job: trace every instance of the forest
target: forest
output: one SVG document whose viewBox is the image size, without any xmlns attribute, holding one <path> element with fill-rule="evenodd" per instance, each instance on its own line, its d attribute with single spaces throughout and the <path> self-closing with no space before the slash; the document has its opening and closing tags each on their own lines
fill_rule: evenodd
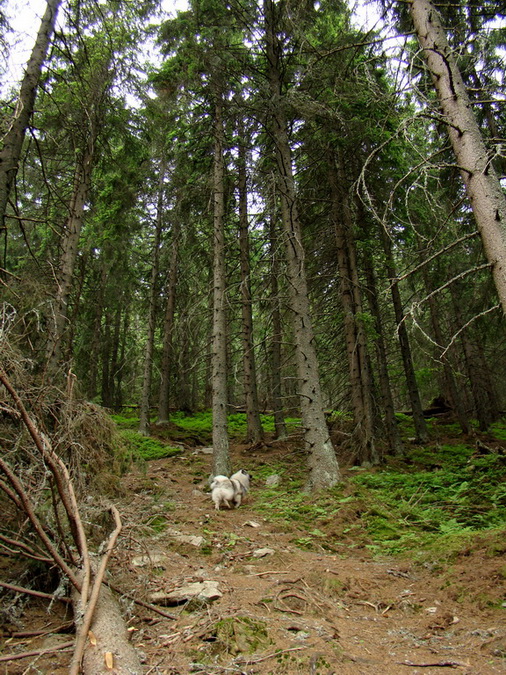
<svg viewBox="0 0 506 675">
<path fill-rule="evenodd" d="M 18 81 L 9 76 L 9 65 L 20 45 L 12 20 L 19 6 L 11 0 L 0 0 L 1 143 L 0 150 L 0 503 L 6 516 L 0 531 L 0 564 L 6 616 L 19 616 L 19 598 L 31 595 L 28 580 L 16 587 L 15 579 L 44 567 L 38 590 L 54 597 L 65 582 L 75 618 L 76 641 L 68 673 L 144 672 L 128 640 L 115 642 L 123 624 L 104 580 L 124 524 L 113 497 L 134 463 L 173 457 L 195 445 L 211 447 L 209 470 L 196 469 L 200 480 L 254 466 L 259 452 L 275 474 L 279 448 L 296 448 L 297 487 L 311 501 L 348 489 L 348 476 L 364 470 L 373 479 L 391 466 L 443 470 L 442 428 L 466 444 L 460 468 L 480 457 L 484 484 L 497 491 L 476 509 L 503 509 L 479 525 L 450 516 L 463 527 L 504 528 L 504 466 L 506 259 L 506 7 L 494 1 L 368 0 L 354 5 L 346 0 L 191 0 L 179 11 L 155 0 L 46 0 Z M 99 658 L 86 648 L 91 624 L 103 617 L 109 629 L 99 629 Z M 454 475 L 452 485 L 468 485 L 467 476 Z"/>
</svg>

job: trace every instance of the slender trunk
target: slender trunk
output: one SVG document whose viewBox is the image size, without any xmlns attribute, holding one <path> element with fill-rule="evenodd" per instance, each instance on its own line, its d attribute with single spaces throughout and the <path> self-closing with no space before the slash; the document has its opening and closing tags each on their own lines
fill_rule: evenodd
<svg viewBox="0 0 506 675">
<path fill-rule="evenodd" d="M 282 374 L 281 368 L 282 358 L 282 340 L 283 334 L 280 308 L 279 287 L 279 281 L 280 268 L 278 256 L 278 239 L 275 222 L 275 215 L 271 214 L 269 225 L 270 259 L 271 261 L 270 284 L 272 330 L 270 349 L 271 375 L 271 396 L 274 420 L 275 436 L 278 440 L 287 436 L 283 403 Z"/>
<path fill-rule="evenodd" d="M 356 460 L 361 464 L 379 464 L 379 459 L 374 440 L 373 410 L 371 384 L 365 333 L 361 324 L 362 304 L 360 295 L 352 220 L 348 198 L 344 188 L 344 172 L 340 162 L 336 170 L 333 156 L 328 167 L 331 192 L 331 215 L 335 231 L 337 247 L 337 256 L 344 321 L 344 329 L 350 377 L 351 398 L 355 427 L 353 437 Z"/>
<path fill-rule="evenodd" d="M 460 335 L 460 340 L 463 349 L 464 359 L 474 403 L 475 412 L 478 422 L 481 431 L 487 431 L 491 423 L 497 420 L 500 415 L 496 398 L 492 383 L 488 366 L 485 361 L 481 347 L 472 338 L 468 330 L 462 329 Z M 461 307 L 461 296 L 458 283 L 454 283 L 450 287 L 457 326 L 457 330 L 461 330 L 465 323 Z"/>
<path fill-rule="evenodd" d="M 247 423 L 247 442 L 253 444 L 263 440 L 263 431 L 260 419 L 258 399 L 256 369 L 253 338 L 252 300 L 251 296 L 249 235 L 247 201 L 246 149 L 244 141 L 244 126 L 241 122 L 239 131 L 238 160 L 239 221 L 240 262 L 241 266 L 241 299 L 242 323 L 243 375 Z"/>
<path fill-rule="evenodd" d="M 105 313 L 102 340 L 102 376 L 101 393 L 102 405 L 107 408 L 113 408 L 113 403 L 111 381 L 110 375 L 111 367 L 111 311 L 109 310 Z"/>
<path fill-rule="evenodd" d="M 62 0 L 48 0 L 37 36 L 21 85 L 15 112 L 7 133 L 3 139 L 3 146 L 0 152 L 0 230 L 6 229 L 5 218 L 7 205 L 18 167 L 25 135 L 34 107 L 37 90 L 43 66 L 53 34 L 57 13 Z"/>
<path fill-rule="evenodd" d="M 214 148 L 213 171 L 213 237 L 214 241 L 213 274 L 213 322 L 212 345 L 212 401 L 213 423 L 213 475 L 229 475 L 230 469 L 229 445 L 227 423 L 227 342 L 226 319 L 226 277 L 224 217 L 225 213 L 224 192 L 224 148 L 223 103 L 221 89 L 215 84 L 213 88 L 214 100 Z"/>
<path fill-rule="evenodd" d="M 178 265 L 180 230 L 180 223 L 177 215 L 172 229 L 171 250 L 169 265 L 169 271 L 166 286 L 166 306 L 163 331 L 163 349 L 161 363 L 161 376 L 158 411 L 158 423 L 165 423 L 169 421 L 170 392 L 170 380 L 172 365 L 173 335 L 177 280 L 178 272 Z"/>
<path fill-rule="evenodd" d="M 94 307 L 94 316 L 92 326 L 92 334 L 89 349 L 89 366 L 87 378 L 88 379 L 87 392 L 91 400 L 95 399 L 98 393 L 98 369 L 100 361 L 99 357 L 102 339 L 102 321 L 104 310 L 104 289 L 106 288 L 107 274 L 107 266 L 102 262 L 98 287 L 96 290 L 96 301 Z"/>
<path fill-rule="evenodd" d="M 455 381 L 454 372 L 448 353 L 441 355 L 441 349 L 436 346 L 435 361 L 442 363 L 443 368 L 442 375 L 443 389 L 442 393 L 449 402 L 456 415 L 463 432 L 467 434 L 470 429 L 468 420 L 465 411 L 462 397 Z M 422 268 L 422 276 L 427 294 L 431 325 L 435 342 L 441 346 L 446 343 L 440 321 L 441 308 L 437 305 L 436 297 L 431 293 L 432 289 L 426 264 Z"/>
<path fill-rule="evenodd" d="M 496 289 L 504 312 L 506 312 L 506 199 L 495 171 L 488 156 L 487 149 L 472 109 L 467 91 L 442 25 L 439 13 L 429 0 L 411 0 L 411 14 L 416 32 L 437 91 L 441 108 L 446 120 L 448 132 L 470 203 L 481 237 L 486 257 L 491 266 Z"/>
<path fill-rule="evenodd" d="M 67 324 L 68 306 L 72 285 L 74 271 L 78 253 L 78 247 L 84 216 L 86 200 L 88 196 L 93 165 L 95 138 L 95 133 L 93 131 L 81 160 L 76 167 L 73 193 L 69 209 L 69 215 L 62 238 L 62 250 L 60 258 L 60 271 L 58 277 L 58 286 L 53 309 L 53 324 L 49 334 L 46 356 L 47 360 L 47 369 L 50 376 L 55 374 L 60 363 L 62 352 L 62 344 Z"/>
<path fill-rule="evenodd" d="M 406 380 L 416 436 L 416 442 L 423 443 L 427 441 L 428 435 L 414 369 L 408 333 L 406 327 L 404 310 L 398 284 L 390 237 L 380 225 L 380 234 L 386 258 L 386 269 L 390 285 L 402 361 Z"/>
<path fill-rule="evenodd" d="M 309 474 L 307 489 L 320 489 L 333 486 L 341 480 L 340 470 L 325 419 L 313 330 L 310 314 L 308 292 L 305 269 L 305 255 L 303 247 L 300 221 L 297 207 L 295 185 L 292 169 L 292 158 L 283 106 L 279 58 L 280 45 L 274 27 L 274 12 L 280 8 L 271 0 L 264 0 L 265 31 L 268 74 L 271 98 L 271 130 L 275 143 L 282 217 L 286 254 L 290 305 L 293 321 L 301 412 L 305 443 L 309 454 Z"/>
<path fill-rule="evenodd" d="M 120 411 L 123 403 L 123 393 L 122 382 L 126 360 L 127 338 L 129 334 L 129 319 L 128 304 L 126 302 L 122 308 L 123 314 L 123 318 L 120 336 L 120 344 L 118 362 L 118 366 L 115 375 L 116 380 L 115 385 L 114 409 Z"/>
<path fill-rule="evenodd" d="M 148 323 L 148 329 L 145 349 L 143 383 L 140 409 L 139 432 L 145 435 L 149 435 L 149 416 L 154 345 L 156 321 L 158 286 L 160 246 L 163 224 L 163 203 L 164 183 L 166 168 L 166 164 L 165 159 L 162 159 L 160 166 L 159 186 L 158 191 L 156 224 L 153 248 L 153 260 L 151 272 Z"/>
<path fill-rule="evenodd" d="M 395 410 L 388 367 L 387 352 L 382 319 L 373 262 L 368 250 L 364 252 L 365 260 L 364 269 L 368 303 L 370 311 L 374 321 L 376 359 L 379 376 L 379 384 L 381 395 L 381 405 L 386 439 L 390 454 L 397 456 L 404 456 L 404 450 L 395 415 Z"/>
</svg>

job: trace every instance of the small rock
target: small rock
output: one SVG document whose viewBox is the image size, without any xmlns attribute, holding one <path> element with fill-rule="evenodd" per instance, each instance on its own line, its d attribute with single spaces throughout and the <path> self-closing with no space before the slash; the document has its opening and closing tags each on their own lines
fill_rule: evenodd
<svg viewBox="0 0 506 675">
<path fill-rule="evenodd" d="M 275 487 L 279 485 L 281 481 L 281 476 L 278 474 L 273 474 L 269 476 L 268 476 L 265 481 L 265 485 L 269 487 Z"/>
<path fill-rule="evenodd" d="M 223 596 L 218 587 L 219 583 L 216 581 L 205 581 L 190 583 L 173 590 L 169 592 L 161 591 L 150 594 L 150 599 L 153 603 L 170 606 L 176 606 L 192 600 L 197 600 L 203 602 L 211 602 L 217 600 Z"/>
<path fill-rule="evenodd" d="M 211 447 L 207 447 L 205 448 L 198 448 L 193 451 L 192 455 L 203 454 L 212 455 L 213 453 L 213 448 Z"/>
<path fill-rule="evenodd" d="M 257 549 L 252 553 L 253 557 L 259 558 L 274 554 L 275 552 L 273 549 L 269 548 L 260 548 L 262 549 Z"/>
<path fill-rule="evenodd" d="M 162 554 L 149 554 L 147 555 L 137 556 L 131 559 L 131 564 L 135 567 L 139 567 L 150 566 L 162 568 L 166 568 L 165 562 L 166 560 L 166 556 Z"/>
<path fill-rule="evenodd" d="M 205 543 L 205 539 L 203 536 L 191 535 L 185 535 L 175 530 L 168 528 L 167 532 L 172 538 L 181 543 L 185 543 L 197 547 L 201 547 Z"/>
<path fill-rule="evenodd" d="M 261 526 L 258 522 L 254 521 L 250 520 L 252 521 L 247 521 L 242 525 L 244 526 L 248 526 L 254 528 L 260 528 Z"/>
</svg>

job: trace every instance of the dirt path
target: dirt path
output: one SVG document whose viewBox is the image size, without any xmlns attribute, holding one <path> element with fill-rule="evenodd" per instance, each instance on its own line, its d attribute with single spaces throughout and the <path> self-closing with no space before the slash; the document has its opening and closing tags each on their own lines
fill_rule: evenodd
<svg viewBox="0 0 506 675">
<path fill-rule="evenodd" d="M 506 610 L 479 599 L 501 596 L 505 589 L 504 560 L 473 554 L 456 562 L 450 570 L 395 560 L 375 560 L 363 549 L 344 548 L 340 556 L 322 551 L 306 551 L 297 546 L 307 533 L 295 526 L 264 521 L 254 507 L 261 485 L 254 483 L 245 504 L 236 510 L 216 512 L 205 487 L 211 464 L 210 455 L 188 451 L 182 456 L 151 462 L 123 479 L 124 497 L 117 502 L 125 528 L 110 568 L 115 587 L 149 604 L 154 593 L 168 594 L 192 583 L 214 582 L 220 597 L 210 602 L 195 601 L 161 608 L 174 618 L 164 617 L 124 597 L 122 603 L 136 648 L 144 655 L 145 675 L 202 673 L 340 675 L 434 675 L 451 671 L 473 675 L 506 673 Z M 12 663 L 0 669 L 0 674 L 66 673 L 69 652 L 61 652 L 49 657 L 38 657 L 31 666 Z M 244 467 L 255 476 L 256 459 L 235 454 L 234 467 Z M 48 621 L 40 610 L 38 623 Z"/>
<path fill-rule="evenodd" d="M 143 591 L 144 600 L 155 592 L 168 592 L 190 582 L 215 581 L 222 596 L 211 603 L 166 608 L 178 618 L 173 621 L 133 608 L 134 642 L 145 652 L 149 674 L 224 673 L 387 674 L 439 674 L 454 669 L 461 673 L 486 675 L 506 672 L 506 633 L 505 610 L 481 607 L 475 592 L 495 584 L 504 585 L 495 574 L 500 561 L 469 558 L 449 572 L 392 560 L 376 561 L 364 552 L 349 550 L 340 555 L 305 551 L 292 543 L 305 535 L 295 527 L 289 529 L 264 521 L 255 510 L 255 484 L 244 506 L 234 511 L 215 511 L 209 495 L 203 491 L 211 463 L 209 456 L 189 456 L 151 462 L 145 475 L 130 475 L 128 512 L 144 515 L 144 522 L 161 533 L 139 541 L 133 527 L 115 563 L 127 571 L 121 585 Z M 178 541 L 178 533 L 206 539 L 200 546 Z M 255 460 L 236 457 L 234 464 L 255 472 Z M 149 554 L 152 562 L 133 559 Z M 169 530 L 159 527 L 168 522 Z"/>
</svg>

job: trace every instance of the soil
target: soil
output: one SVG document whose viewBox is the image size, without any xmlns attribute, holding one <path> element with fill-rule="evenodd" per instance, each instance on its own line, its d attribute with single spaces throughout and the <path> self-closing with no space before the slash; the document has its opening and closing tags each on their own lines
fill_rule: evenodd
<svg viewBox="0 0 506 675">
<path fill-rule="evenodd" d="M 206 485 L 212 457 L 201 450 L 187 450 L 179 456 L 150 462 L 123 477 L 123 496 L 116 501 L 125 527 L 110 565 L 109 582 L 123 594 L 120 601 L 135 646 L 142 656 L 145 675 L 228 674 L 382 675 L 436 675 L 453 670 L 468 675 L 506 674 L 505 558 L 477 545 L 445 565 L 401 559 L 377 559 L 365 548 L 341 546 L 339 553 L 299 548 L 305 533 L 296 523 L 279 525 L 265 520 L 255 509 L 255 468 L 267 458 L 232 447 L 233 467 L 247 469 L 253 476 L 252 489 L 239 509 L 215 511 Z M 66 673 L 72 652 L 63 646 L 73 637 L 57 630 L 69 618 L 56 603 L 49 613 L 43 601 L 31 600 L 19 622 L 18 631 L 47 627 L 49 635 L 17 637 L 2 640 L 2 653 L 23 652 L 61 646 L 58 652 L 0 664 L 0 674 Z M 195 600 L 174 606 L 157 606 L 167 617 L 132 599 L 150 603 L 152 593 L 173 591 L 187 582 L 217 581 L 220 598 L 207 602 Z M 188 542 L 178 540 L 178 534 L 205 538 Z M 333 523 L 327 523 L 329 538 Z"/>
</svg>

